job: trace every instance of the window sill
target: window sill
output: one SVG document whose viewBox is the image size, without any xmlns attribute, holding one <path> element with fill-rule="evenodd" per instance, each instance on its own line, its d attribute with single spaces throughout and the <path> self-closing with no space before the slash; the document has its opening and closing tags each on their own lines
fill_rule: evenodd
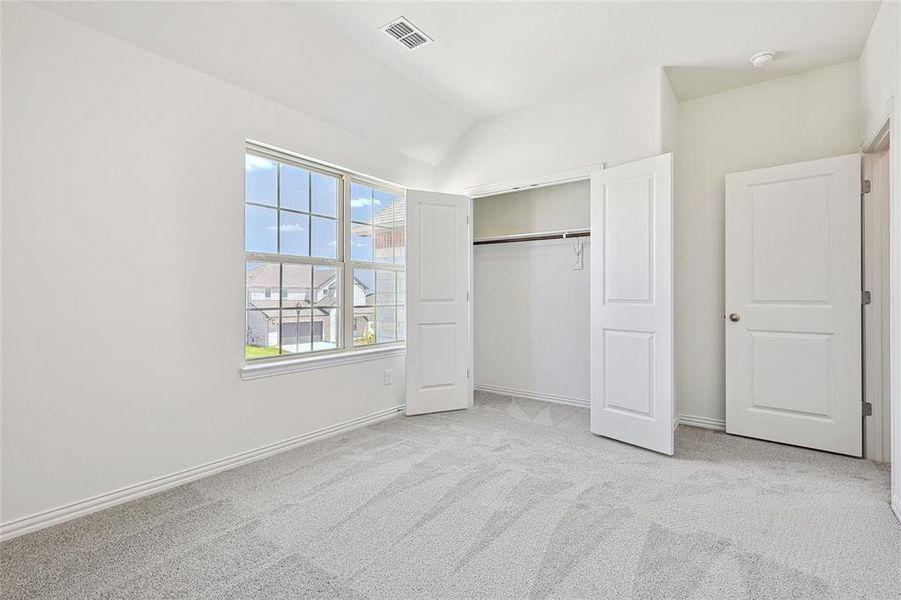
<svg viewBox="0 0 901 600">
<path fill-rule="evenodd" d="M 277 375 L 332 367 L 405 355 L 405 345 L 394 345 L 386 347 L 342 352 L 325 355 L 302 357 L 246 363 L 240 370 L 242 379 L 248 380 Z"/>
</svg>

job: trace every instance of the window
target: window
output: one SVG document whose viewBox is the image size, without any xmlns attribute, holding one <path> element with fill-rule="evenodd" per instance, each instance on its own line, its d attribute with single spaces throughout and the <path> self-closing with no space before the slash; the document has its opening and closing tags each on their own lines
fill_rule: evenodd
<svg viewBox="0 0 901 600">
<path fill-rule="evenodd" d="M 248 145 L 245 157 L 245 271 L 246 287 L 245 358 L 254 359 L 344 350 L 380 344 L 398 343 L 405 341 L 405 203 L 403 191 L 255 145 Z"/>
</svg>

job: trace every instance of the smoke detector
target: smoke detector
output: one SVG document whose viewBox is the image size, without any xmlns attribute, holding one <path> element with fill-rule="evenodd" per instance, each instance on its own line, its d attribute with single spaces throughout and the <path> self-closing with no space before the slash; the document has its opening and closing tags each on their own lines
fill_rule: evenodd
<svg viewBox="0 0 901 600">
<path fill-rule="evenodd" d="M 755 67 L 759 68 L 764 67 L 771 63 L 775 56 L 775 52 L 771 50 L 762 51 L 752 56 L 749 60 L 751 64 Z"/>
<path fill-rule="evenodd" d="M 401 16 L 380 29 L 411 51 L 412 50 L 429 44 L 434 41 L 421 30 L 404 17 Z"/>
</svg>

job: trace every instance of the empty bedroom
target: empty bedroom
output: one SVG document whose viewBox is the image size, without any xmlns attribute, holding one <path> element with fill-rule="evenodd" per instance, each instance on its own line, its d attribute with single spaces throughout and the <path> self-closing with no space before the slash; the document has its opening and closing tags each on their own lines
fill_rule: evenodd
<svg viewBox="0 0 901 600">
<path fill-rule="evenodd" d="M 0 0 L 0 598 L 18 599 L 545 599 L 901 599 L 901 168 L 901 1 L 225 1 Z"/>
</svg>

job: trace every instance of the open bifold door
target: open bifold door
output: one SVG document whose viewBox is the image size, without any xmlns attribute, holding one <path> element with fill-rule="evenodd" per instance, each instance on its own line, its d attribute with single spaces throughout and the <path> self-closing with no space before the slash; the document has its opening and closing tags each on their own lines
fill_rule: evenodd
<svg viewBox="0 0 901 600">
<path fill-rule="evenodd" d="M 471 376 L 471 313 L 470 308 L 471 238 L 469 220 L 471 200 L 465 196 L 410 190 L 406 194 L 407 212 L 407 318 L 406 367 L 406 415 L 413 415 L 468 408 L 472 406 L 473 392 Z"/>
<path fill-rule="evenodd" d="M 593 433 L 671 455 L 674 449 L 672 234 L 672 154 L 667 154 L 595 172 L 591 181 L 591 245 L 590 420 Z"/>
</svg>

